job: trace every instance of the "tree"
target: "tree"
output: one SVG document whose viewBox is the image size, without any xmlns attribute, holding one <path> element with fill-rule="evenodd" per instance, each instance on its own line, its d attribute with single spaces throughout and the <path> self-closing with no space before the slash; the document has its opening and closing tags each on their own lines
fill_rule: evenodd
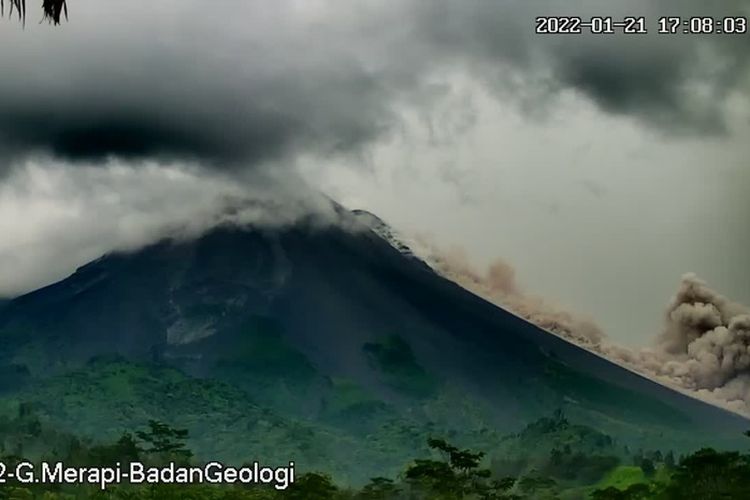
<svg viewBox="0 0 750 500">
<path fill-rule="evenodd" d="M 149 429 L 146 431 L 140 431 L 136 432 L 136 437 L 148 444 L 148 448 L 143 449 L 145 453 L 176 455 L 188 460 L 192 456 L 192 452 L 185 446 L 185 441 L 188 437 L 188 431 L 184 429 L 175 429 L 164 423 L 154 420 L 148 420 Z"/>
<path fill-rule="evenodd" d="M 671 470 L 675 467 L 675 459 L 673 451 L 670 450 L 665 456 L 664 459 L 664 463 L 667 468 Z"/>
<path fill-rule="evenodd" d="M 534 498 L 543 498 L 550 497 L 554 495 L 557 484 L 554 479 L 538 475 L 534 470 L 532 473 L 519 479 L 518 484 L 518 489 L 525 495 Z"/>
<path fill-rule="evenodd" d="M 643 483 L 638 483 L 630 486 L 623 491 L 612 486 L 602 489 L 595 490 L 590 497 L 593 500 L 645 500 L 649 498 L 653 498 L 651 486 Z"/>
<path fill-rule="evenodd" d="M 473 493 L 489 498 L 488 493 L 492 488 L 486 483 L 491 474 L 489 470 L 478 468 L 484 456 L 484 452 L 474 452 L 470 450 L 462 450 L 441 439 L 432 438 L 427 441 L 430 448 L 440 451 L 444 458 L 444 461 L 426 459 L 418 459 L 406 470 L 405 477 L 413 486 L 430 492 L 432 498 L 461 498 L 465 495 Z"/>
<path fill-rule="evenodd" d="M 565 416 L 564 411 L 560 408 L 559 408 L 554 411 L 553 415 L 553 419 L 559 426 L 563 427 L 567 426 L 569 422 Z"/>
<path fill-rule="evenodd" d="M 289 488 L 285 493 L 284 497 L 293 500 L 329 500 L 334 498 L 339 489 L 333 483 L 330 477 L 326 475 L 317 473 L 307 473 L 300 476 Z"/>
<path fill-rule="evenodd" d="M 68 14 L 66 0 L 42 0 L 43 21 L 44 20 L 56 25 L 60 24 L 63 15 L 67 20 Z M 25 23 L 26 13 L 26 0 L 8 0 L 9 4 L 9 16 L 13 16 L 14 11 L 21 22 Z M 0 0 L 0 16 L 4 16 L 5 12 L 5 0 Z"/>
<path fill-rule="evenodd" d="M 638 466 L 640 466 L 644 458 L 644 454 L 642 449 L 639 449 L 638 451 L 634 453 L 632 457 L 633 465 Z"/>
<path fill-rule="evenodd" d="M 418 488 L 427 490 L 435 494 L 439 493 L 441 494 L 458 495 L 462 490 L 455 472 L 447 463 L 434 460 L 425 460 L 417 459 L 406 471 L 405 476 L 408 481 Z"/>
<path fill-rule="evenodd" d="M 550 452 L 550 462 L 553 466 L 557 466 L 563 463 L 563 454 L 559 449 L 555 448 L 553 448 Z"/>
<path fill-rule="evenodd" d="M 706 448 L 687 456 L 681 460 L 673 475 L 672 480 L 665 491 L 665 498 L 678 500 L 707 500 L 731 498 L 750 498 L 750 461 L 748 457 L 735 452 L 718 452 L 710 448 Z"/>
<path fill-rule="evenodd" d="M 400 489 L 395 485 L 393 480 L 382 477 L 371 478 L 371 482 L 364 486 L 360 493 L 357 496 L 358 499 L 367 500 L 385 500 L 393 498 L 399 493 Z"/>
<path fill-rule="evenodd" d="M 612 486 L 610 486 L 604 489 L 598 489 L 591 493 L 590 498 L 593 500 L 624 500 L 624 492 L 621 490 Z"/>
<path fill-rule="evenodd" d="M 455 469 L 465 476 L 469 476 L 479 465 L 484 456 L 484 452 L 472 452 L 469 450 L 460 450 L 441 439 L 431 439 L 428 439 L 428 446 L 434 449 L 441 451 L 448 460 L 451 467 Z"/>
<path fill-rule="evenodd" d="M 520 500 L 522 497 L 508 492 L 516 485 L 516 479 L 512 477 L 506 477 L 501 479 L 492 481 L 488 484 L 480 484 L 476 492 L 480 500 Z"/>
<path fill-rule="evenodd" d="M 99 466 L 108 465 L 112 465 L 119 462 L 124 463 L 131 463 L 139 460 L 141 450 L 133 436 L 129 433 L 125 433 L 120 437 L 116 443 L 108 445 L 101 445 L 92 447 L 90 451 L 91 463 Z"/>
<path fill-rule="evenodd" d="M 640 467 L 646 477 L 652 477 L 655 472 L 655 467 L 654 463 L 651 459 L 647 458 L 643 458 L 640 463 Z"/>
</svg>

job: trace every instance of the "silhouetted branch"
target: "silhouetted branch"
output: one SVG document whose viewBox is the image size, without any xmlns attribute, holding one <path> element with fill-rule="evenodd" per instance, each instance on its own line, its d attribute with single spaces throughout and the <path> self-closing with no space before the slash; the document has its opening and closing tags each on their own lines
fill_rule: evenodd
<svg viewBox="0 0 750 500">
<path fill-rule="evenodd" d="M 68 19 L 68 14 L 66 0 L 43 0 L 44 19 L 56 25 L 60 25 L 61 15 L 64 15 L 66 20 Z"/>
<path fill-rule="evenodd" d="M 68 15 L 66 0 L 42 0 L 43 17 L 42 20 L 57 25 L 59 24 L 63 15 L 67 21 Z M 26 12 L 26 0 L 9 0 L 10 7 L 9 12 L 9 17 L 12 17 L 14 10 L 17 11 L 18 19 L 25 24 Z M 4 18 L 5 0 L 0 0 L 0 16 Z"/>
<path fill-rule="evenodd" d="M 10 4 L 9 17 L 12 17 L 15 8 L 17 13 L 19 20 L 25 20 L 25 0 L 9 0 Z M 0 13 L 4 18 L 4 0 L 0 0 Z"/>
</svg>

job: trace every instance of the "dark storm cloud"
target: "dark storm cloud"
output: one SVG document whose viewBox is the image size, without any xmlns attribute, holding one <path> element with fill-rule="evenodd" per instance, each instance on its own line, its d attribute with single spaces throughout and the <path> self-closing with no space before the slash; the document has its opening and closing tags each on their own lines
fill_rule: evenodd
<svg viewBox="0 0 750 500">
<path fill-rule="evenodd" d="M 728 16 L 750 16 L 750 5 L 741 1 L 713 2 L 666 0 L 619 2 L 584 1 L 563 2 L 483 1 L 456 2 L 445 0 L 441 2 L 423 4 L 417 9 L 420 25 L 436 49 L 452 55 L 455 61 L 473 61 L 475 71 L 485 75 L 501 92 L 511 90 L 533 107 L 535 99 L 541 107 L 549 95 L 570 88 L 588 97 L 606 112 L 635 116 L 647 124 L 666 130 L 704 133 L 722 131 L 724 124 L 722 105 L 729 94 L 735 91 L 750 95 L 750 35 L 683 35 L 681 26 L 677 35 L 657 34 L 658 20 L 661 16 L 679 17 L 685 21 L 692 16 L 708 16 L 718 19 Z M 577 35 L 533 34 L 533 24 L 536 16 L 578 16 L 585 20 L 593 16 L 610 16 L 615 20 L 622 20 L 626 16 L 644 16 L 649 34 Z M 508 70 L 517 70 L 515 83 L 508 76 Z"/>
<path fill-rule="evenodd" d="M 678 131 L 721 132 L 724 127 L 722 104 L 734 89 L 746 93 L 750 87 L 747 80 L 750 63 L 750 46 L 746 37 L 738 37 L 733 40 L 690 39 L 682 36 L 681 45 L 672 47 L 669 43 L 650 45 L 646 39 L 635 41 L 631 40 L 619 47 L 610 44 L 594 45 L 570 52 L 558 66 L 558 76 L 563 84 L 577 89 L 587 95 L 605 111 L 624 114 L 632 114 L 662 128 Z"/>
<path fill-rule="evenodd" d="M 25 54 L 0 53 L 3 76 L 0 82 L 0 146 L 8 157 L 34 151 L 45 152 L 67 160 L 90 160 L 112 155 L 128 158 L 161 157 L 193 158 L 223 165 L 245 160 L 258 161 L 274 158 L 301 145 L 327 151 L 348 150 L 371 138 L 388 121 L 386 90 L 377 79 L 350 60 L 318 61 L 309 65 L 302 47 L 271 47 L 253 46 L 252 41 L 218 39 L 197 47 L 190 37 L 191 26 L 177 33 L 174 40 L 165 41 L 158 25 L 143 28 L 145 40 L 109 39 L 103 32 L 95 35 L 103 45 L 86 47 L 75 31 L 98 30 L 97 26 L 80 26 L 73 22 L 61 28 L 63 43 L 59 48 L 38 43 Z M 27 39 L 39 33 L 15 33 L 13 39 Z M 82 2 L 78 9 L 88 8 Z"/>
<path fill-rule="evenodd" d="M 221 166 L 247 165 L 281 158 L 298 151 L 317 153 L 351 152 L 394 127 L 397 106 L 428 104 L 433 95 L 424 84 L 441 71 L 471 70 L 497 91 L 534 105 L 564 89 L 575 89 L 609 112 L 635 116 L 646 123 L 668 129 L 721 130 L 721 103 L 733 90 L 747 88 L 748 37 L 692 37 L 659 35 L 559 36 L 534 34 L 534 16 L 545 14 L 606 15 L 647 15 L 652 32 L 658 15 L 740 14 L 739 2 L 723 2 L 720 7 L 678 1 L 632 2 L 625 8 L 582 1 L 559 4 L 515 1 L 452 0 L 389 2 L 216 2 L 217 9 L 207 10 L 204 2 L 168 0 L 158 3 L 79 0 L 72 8 L 71 22 L 59 28 L 35 26 L 23 31 L 15 25 L 3 25 L 0 34 L 0 150 L 6 163 L 32 153 L 45 153 L 66 160 L 90 160 L 104 157 L 186 159 Z"/>
<path fill-rule="evenodd" d="M 334 75 L 287 75 L 289 79 L 307 78 L 312 80 L 308 89 L 303 81 L 294 89 L 283 81 L 244 81 L 245 87 L 223 83 L 235 79 L 236 75 L 229 73 L 209 83 L 200 76 L 174 69 L 129 75 L 127 80 L 107 86 L 113 94 L 105 95 L 85 86 L 58 91 L 49 89 L 31 90 L 18 89 L 13 100 L 0 99 L 0 113 L 5 149 L 11 153 L 20 153 L 32 149 L 46 150 L 56 156 L 71 160 L 100 158 L 111 153 L 127 158 L 148 157 L 192 157 L 224 163 L 250 158 L 256 161 L 271 158 L 300 144 L 328 150 L 349 149 L 372 137 L 386 119 L 377 82 L 366 76 L 354 73 L 338 80 Z M 153 87 L 146 83 L 155 78 L 172 83 Z"/>
<path fill-rule="evenodd" d="M 385 80 L 368 71 L 356 55 L 315 35 L 302 14 L 288 7 L 273 7 L 260 2 L 222 2 L 227 9 L 206 13 L 203 2 L 161 2 L 155 13 L 153 5 L 79 1 L 70 22 L 57 29 L 45 26 L 23 30 L 13 25 L 2 26 L 0 41 L 0 149 L 7 161 L 38 152 L 71 161 L 100 159 L 104 157 L 186 159 L 222 166 L 276 159 L 300 148 L 324 153 L 353 150 L 390 126 L 390 93 Z M 19 50 L 4 50 L 12 45 Z"/>
</svg>

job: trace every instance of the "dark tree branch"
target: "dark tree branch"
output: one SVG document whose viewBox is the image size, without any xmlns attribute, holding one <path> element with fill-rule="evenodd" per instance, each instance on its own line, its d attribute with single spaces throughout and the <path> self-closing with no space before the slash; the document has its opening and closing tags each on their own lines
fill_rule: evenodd
<svg viewBox="0 0 750 500">
<path fill-rule="evenodd" d="M 66 0 L 43 0 L 44 19 L 56 25 L 60 25 L 61 15 L 64 15 L 66 20 L 68 19 L 68 14 Z"/>
<path fill-rule="evenodd" d="M 25 0 L 9 0 L 10 5 L 9 16 L 10 17 L 13 15 L 14 9 L 16 10 L 19 20 L 25 19 Z M 0 0 L 0 12 L 4 17 L 4 0 Z"/>
<path fill-rule="evenodd" d="M 47 21 L 52 24 L 59 25 L 63 16 L 67 21 L 68 15 L 66 0 L 42 0 L 43 17 L 42 21 Z M 25 24 L 26 12 L 26 0 L 9 0 L 10 7 L 9 12 L 9 18 L 13 15 L 14 9 L 17 13 L 18 19 Z M 0 0 L 0 16 L 4 17 L 4 8 L 5 0 Z"/>
</svg>

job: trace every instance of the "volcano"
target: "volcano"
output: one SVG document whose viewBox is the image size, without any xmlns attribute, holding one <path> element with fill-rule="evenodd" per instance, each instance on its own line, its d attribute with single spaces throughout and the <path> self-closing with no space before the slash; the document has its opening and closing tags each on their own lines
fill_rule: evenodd
<svg viewBox="0 0 750 500">
<path fill-rule="evenodd" d="M 487 448 L 536 419 L 558 411 L 630 445 L 661 445 L 680 450 L 699 445 L 725 446 L 749 426 L 744 418 L 675 392 L 539 328 L 444 279 L 402 245 L 383 235 L 384 222 L 366 213 L 339 211 L 344 224 L 319 224 L 307 220 L 281 228 L 223 225 L 190 239 L 167 239 L 136 251 L 111 253 L 82 267 L 66 279 L 0 305 L 0 401 L 4 409 L 26 402 L 48 420 L 94 438 L 110 436 L 155 417 L 189 428 L 193 445 L 205 458 L 241 461 L 260 456 L 326 468 L 351 481 L 394 470 L 431 435 L 445 435 L 456 441 Z"/>
</svg>

